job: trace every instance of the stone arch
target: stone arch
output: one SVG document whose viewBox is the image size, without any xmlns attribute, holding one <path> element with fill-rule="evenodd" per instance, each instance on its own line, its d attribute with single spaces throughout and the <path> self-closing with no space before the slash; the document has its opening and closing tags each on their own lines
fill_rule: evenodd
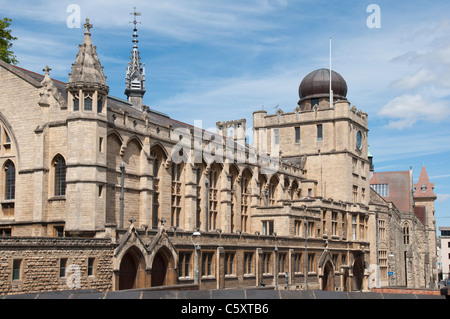
<svg viewBox="0 0 450 319">
<path fill-rule="evenodd" d="M 116 171 L 118 171 L 121 162 L 121 158 L 120 158 L 123 142 L 121 135 L 114 131 L 113 132 L 108 133 L 106 145 L 107 143 L 107 165 L 108 169 Z"/>
<path fill-rule="evenodd" d="M 146 271 L 145 257 L 141 250 L 135 246 L 131 246 L 120 258 L 119 274 L 118 283 L 118 290 L 132 289 L 139 288 L 144 288 L 146 285 L 146 279 L 145 281 L 146 274 L 145 269 Z"/>
<path fill-rule="evenodd" d="M 151 278 L 151 287 L 160 286 L 172 285 L 176 284 L 176 274 L 175 259 L 170 251 L 167 247 L 162 247 L 151 257 L 151 272 L 150 270 Z"/>
<path fill-rule="evenodd" d="M 150 150 L 152 152 L 156 152 L 162 159 L 166 160 L 170 158 L 170 156 L 165 147 L 159 142 L 156 142 L 151 145 Z"/>
<path fill-rule="evenodd" d="M 135 175 L 140 175 L 142 149 L 142 145 L 139 140 L 140 139 L 134 138 L 130 138 L 132 139 L 128 140 L 126 148 L 123 153 L 123 161 L 125 165 L 127 173 Z"/>
<path fill-rule="evenodd" d="M 353 263 L 352 270 L 353 275 L 352 280 L 352 287 L 351 285 L 352 290 L 362 291 L 363 287 L 364 273 L 364 269 L 363 262 L 360 257 L 356 257 Z"/>
<path fill-rule="evenodd" d="M 0 145 L 2 146 L 0 150 L 0 155 L 4 155 L 7 152 L 9 156 L 13 156 L 17 158 L 17 161 L 13 164 L 15 164 L 18 172 L 19 170 L 18 166 L 20 162 L 20 152 L 19 145 L 17 141 L 17 138 L 13 130 L 11 125 L 0 110 Z M 4 141 L 3 131 L 7 133 L 10 139 L 9 148 L 5 148 L 3 144 L 4 144 L 5 140 Z M 41 131 L 45 128 L 40 126 L 35 130 L 37 132 L 39 128 Z"/>
<path fill-rule="evenodd" d="M 333 264 L 332 257 L 331 253 L 326 249 L 322 254 L 318 262 L 318 274 L 320 279 L 321 285 L 321 290 L 334 291 L 335 289 L 335 265 Z"/>
<path fill-rule="evenodd" d="M 290 188 L 290 192 L 289 196 L 291 200 L 296 200 L 300 199 L 300 185 L 296 179 L 294 179 L 291 184 Z"/>
<path fill-rule="evenodd" d="M 159 232 L 149 245 L 147 249 L 149 252 L 147 263 L 150 267 L 151 285 L 173 285 L 177 283 L 176 265 L 178 264 L 178 254 L 176 249 L 163 229 L 160 229 Z"/>
<path fill-rule="evenodd" d="M 325 291 L 334 291 L 335 289 L 334 276 L 334 268 L 332 263 L 329 259 L 324 265 L 323 267 L 322 282 L 321 289 Z"/>
</svg>

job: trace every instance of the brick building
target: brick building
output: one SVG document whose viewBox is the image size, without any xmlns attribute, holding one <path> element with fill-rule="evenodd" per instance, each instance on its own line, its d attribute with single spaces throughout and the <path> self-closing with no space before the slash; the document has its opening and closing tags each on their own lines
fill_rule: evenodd
<svg viewBox="0 0 450 319">
<path fill-rule="evenodd" d="M 291 113 L 280 109 L 273 115 L 261 110 L 253 112 L 254 143 L 250 145 L 245 142 L 245 120 L 217 121 L 217 133 L 213 134 L 174 119 L 143 104 L 145 89 L 145 71 L 140 60 L 136 26 L 134 30 L 132 58 L 127 68 L 125 95 L 127 100 L 108 95 L 109 89 L 91 37 L 91 25 L 87 19 L 83 39 L 67 83 L 51 79 L 49 66 L 43 76 L 0 61 L 1 190 L 0 230 L 5 238 L 0 240 L 5 275 L 1 281 L 2 293 L 62 289 L 58 274 L 68 257 L 79 272 L 81 287 L 109 290 L 196 283 L 203 289 L 216 288 L 268 286 L 350 291 L 369 289 L 370 263 L 378 264 L 376 238 L 376 206 L 388 214 L 395 208 L 369 187 L 371 161 L 368 152 L 368 116 L 347 101 L 347 83 L 337 72 L 321 69 L 308 74 L 299 85 L 300 99 Z M 53 269 L 38 266 L 39 255 L 51 255 Z M 33 279 L 48 276 L 47 286 L 28 285 Z M 22 253 L 9 249 L 13 243 L 22 247 Z M 334 95 L 330 98 L 330 73 Z M 79 250 L 89 250 L 81 257 Z M 89 275 L 94 268 L 98 276 Z"/>
</svg>

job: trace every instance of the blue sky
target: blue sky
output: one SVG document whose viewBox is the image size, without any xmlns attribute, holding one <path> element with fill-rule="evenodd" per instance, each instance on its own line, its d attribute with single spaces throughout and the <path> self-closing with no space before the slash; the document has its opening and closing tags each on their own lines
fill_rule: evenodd
<svg viewBox="0 0 450 319">
<path fill-rule="evenodd" d="M 312 71 L 329 65 L 329 37 L 332 37 L 333 68 L 346 79 L 349 89 L 347 96 L 351 103 L 369 115 L 369 143 L 377 171 L 403 171 L 413 167 L 414 181 L 418 179 L 421 168 L 425 163 L 431 182 L 435 182 L 437 227 L 450 225 L 450 131 L 448 123 L 450 116 L 450 50 L 450 4 L 449 0 L 425 1 L 390 1 L 254 0 L 248 1 L 208 0 L 120 1 L 115 0 L 75 1 L 13 1 L 0 0 L 0 17 L 13 18 L 13 35 L 18 37 L 13 46 L 21 67 L 40 73 L 47 64 L 52 68 L 51 77 L 66 82 L 83 36 L 83 21 L 88 16 L 93 26 L 92 37 L 105 72 L 111 95 L 124 98 L 125 71 L 132 47 L 132 13 L 134 5 L 142 14 L 138 28 L 141 57 L 146 66 L 146 93 L 144 103 L 179 120 L 192 124 L 201 119 L 204 128 L 214 128 L 217 121 L 245 118 L 251 128 L 252 112 L 263 108 L 273 114 L 277 105 L 285 112 L 293 111 L 298 100 L 298 87 L 303 77 Z M 67 9 L 72 3 L 80 7 L 81 28 L 70 28 L 66 22 L 73 12 Z M 380 28 L 369 28 L 367 22 L 372 13 L 366 10 L 373 3 L 380 8 Z"/>
</svg>

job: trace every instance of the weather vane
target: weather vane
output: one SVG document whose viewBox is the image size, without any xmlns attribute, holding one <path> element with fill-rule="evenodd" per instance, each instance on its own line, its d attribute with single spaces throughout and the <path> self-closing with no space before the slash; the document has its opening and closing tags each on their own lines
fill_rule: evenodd
<svg viewBox="0 0 450 319">
<path fill-rule="evenodd" d="M 133 21 L 129 23 L 134 23 L 135 27 L 137 23 L 141 23 L 142 22 L 138 22 L 136 19 L 137 16 L 141 16 L 141 12 L 136 12 L 136 7 L 134 7 L 134 12 L 129 14 L 134 15 L 134 21 Z"/>
</svg>

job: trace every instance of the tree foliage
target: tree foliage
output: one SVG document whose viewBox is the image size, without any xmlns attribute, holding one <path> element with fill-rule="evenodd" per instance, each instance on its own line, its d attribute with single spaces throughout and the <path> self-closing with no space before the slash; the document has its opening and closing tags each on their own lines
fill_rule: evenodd
<svg viewBox="0 0 450 319">
<path fill-rule="evenodd" d="M 11 30 L 7 28 L 11 25 L 12 19 L 6 18 L 0 19 L 0 59 L 10 64 L 17 64 L 18 62 L 15 55 L 13 51 L 10 50 L 12 46 L 12 41 L 17 40 L 17 38 L 12 36 Z"/>
</svg>

